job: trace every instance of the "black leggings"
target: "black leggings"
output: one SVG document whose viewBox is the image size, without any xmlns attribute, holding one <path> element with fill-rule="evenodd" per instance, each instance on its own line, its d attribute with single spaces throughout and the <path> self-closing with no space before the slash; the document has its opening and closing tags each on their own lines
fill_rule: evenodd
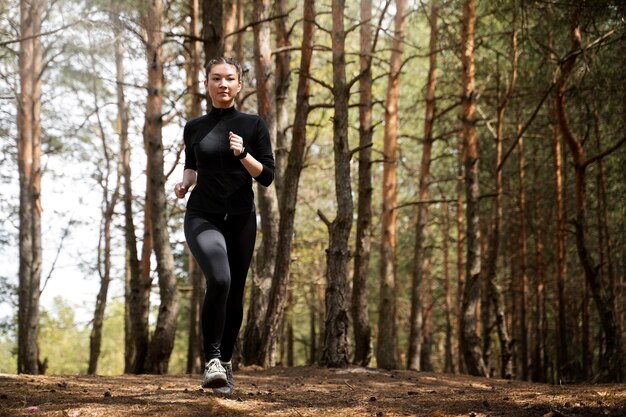
<svg viewBox="0 0 626 417">
<path fill-rule="evenodd" d="M 202 326 L 204 342 L 204 355 L 206 362 L 216 357 L 225 362 L 230 361 L 243 318 L 243 300 L 246 277 L 252 257 L 256 238 L 256 212 L 240 215 L 206 215 L 188 210 L 185 215 L 184 228 L 185 236 L 191 252 L 198 263 L 205 277 L 207 285 L 202 312 Z"/>
</svg>

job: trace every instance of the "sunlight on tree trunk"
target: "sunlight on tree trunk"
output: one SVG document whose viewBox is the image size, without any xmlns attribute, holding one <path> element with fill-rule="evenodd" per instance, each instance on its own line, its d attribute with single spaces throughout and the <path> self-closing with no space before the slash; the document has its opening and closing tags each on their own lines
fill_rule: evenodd
<svg viewBox="0 0 626 417">
<path fill-rule="evenodd" d="M 398 152 L 397 147 L 398 125 L 398 112 L 400 85 L 400 75 L 402 66 L 403 40 L 405 35 L 407 0 L 396 0 L 396 13 L 394 21 L 394 33 L 392 50 L 390 60 L 390 70 L 385 107 L 384 154 L 383 170 L 381 226 L 380 264 L 380 292 L 378 330 L 376 358 L 378 367 L 386 369 L 394 369 L 398 367 L 397 349 L 396 260 L 396 253 L 397 239 L 396 233 L 397 207 L 397 180 Z"/>
<path fill-rule="evenodd" d="M 406 368 L 421 371 L 421 354 L 423 333 L 421 329 L 424 316 L 423 284 L 423 279 L 427 257 L 425 246 L 428 233 L 426 229 L 428 220 L 428 206 L 430 179 L 430 169 L 433 139 L 433 131 L 436 108 L 437 62 L 436 58 L 437 54 L 438 18 L 439 6 L 437 1 L 433 1 L 431 6 L 429 56 L 430 65 L 426 90 L 426 104 L 422 156 L 420 165 L 419 184 L 415 241 L 413 253 L 413 263 L 411 293 L 411 310 L 408 361 Z"/>
<path fill-rule="evenodd" d="M 20 194 L 19 202 L 19 260 L 18 343 L 17 368 L 19 373 L 34 374 L 45 371 L 39 364 L 39 349 L 38 345 L 40 288 L 42 259 L 41 220 L 42 209 L 41 200 L 41 82 L 43 53 L 40 37 L 35 35 L 40 33 L 45 2 L 40 0 L 25 1 L 20 0 L 20 30 L 19 71 L 20 89 L 18 99 L 18 117 L 17 124 L 18 134 L 17 145 Z"/>
<path fill-rule="evenodd" d="M 489 375 L 483 360 L 477 328 L 476 316 L 479 300 L 481 265 L 479 210 L 479 177 L 477 139 L 475 122 L 476 101 L 474 51 L 474 30 L 476 18 L 475 11 L 475 0 L 465 0 L 463 11 L 463 49 L 462 54 L 463 72 L 462 76 L 463 88 L 463 106 L 461 118 L 462 124 L 462 137 L 464 142 L 465 162 L 464 160 L 467 206 L 466 210 L 467 224 L 467 253 L 466 276 L 462 302 L 460 342 L 467 371 L 472 375 L 484 376 Z"/>
<path fill-rule="evenodd" d="M 150 344 L 146 361 L 146 371 L 152 373 L 167 373 L 169 360 L 174 344 L 179 303 L 167 222 L 165 190 L 165 177 L 163 169 L 164 162 L 162 136 L 162 117 L 163 59 L 162 55 L 163 39 L 162 27 L 163 19 L 163 9 L 161 0 L 155 0 L 143 20 L 143 25 L 147 35 L 146 42 L 146 53 L 148 68 L 148 96 L 146 105 L 144 134 L 150 172 L 147 193 L 151 195 L 152 223 L 153 235 L 159 285 L 160 302 L 156 326 Z"/>
</svg>

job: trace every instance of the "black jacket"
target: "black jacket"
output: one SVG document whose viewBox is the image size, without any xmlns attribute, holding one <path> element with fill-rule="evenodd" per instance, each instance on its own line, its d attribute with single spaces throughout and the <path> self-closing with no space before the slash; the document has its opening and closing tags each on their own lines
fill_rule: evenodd
<svg viewBox="0 0 626 417">
<path fill-rule="evenodd" d="M 239 214 L 248 213 L 254 210 L 254 196 L 252 186 L 252 178 L 241 162 L 229 148 L 229 130 L 243 138 L 245 149 L 264 166 L 261 174 L 254 179 L 267 188 L 274 179 L 274 161 L 269 133 L 264 121 L 259 116 L 242 113 L 232 107 L 227 109 L 214 108 L 207 114 L 187 122 L 183 134 L 185 146 L 185 169 L 197 170 L 197 183 L 191 194 L 187 204 L 188 209 L 214 214 Z"/>
</svg>

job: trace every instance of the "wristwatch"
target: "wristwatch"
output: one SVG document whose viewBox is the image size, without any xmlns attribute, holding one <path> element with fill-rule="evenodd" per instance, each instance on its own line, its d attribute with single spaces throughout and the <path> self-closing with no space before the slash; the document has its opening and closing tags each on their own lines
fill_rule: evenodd
<svg viewBox="0 0 626 417">
<path fill-rule="evenodd" d="M 240 153 L 237 157 L 239 159 L 244 159 L 247 155 L 248 153 L 245 147 L 243 147 L 241 152 Z"/>
</svg>

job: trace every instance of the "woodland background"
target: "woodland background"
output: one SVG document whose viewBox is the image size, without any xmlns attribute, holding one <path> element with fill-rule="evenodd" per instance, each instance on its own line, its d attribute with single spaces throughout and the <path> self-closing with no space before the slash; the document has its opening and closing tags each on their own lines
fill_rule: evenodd
<svg viewBox="0 0 626 417">
<path fill-rule="evenodd" d="M 182 126 L 207 110 L 202 67 L 208 56 L 236 55 L 247 70 L 238 108 L 262 115 L 272 132 L 278 169 L 274 187 L 257 190 L 259 229 L 256 258 L 248 281 L 247 309 L 237 357 L 240 363 L 267 366 L 313 363 L 335 367 L 355 365 L 462 373 L 558 383 L 585 380 L 616 382 L 625 379 L 623 361 L 626 252 L 626 71 L 626 5 L 620 0 L 430 1 L 312 1 L 81 1 L 0 1 L 0 182 L 0 249 L 20 256 L 0 272 L 1 301 L 12 313 L 2 324 L 0 371 L 15 373 L 145 373 L 196 372 L 200 369 L 198 312 L 204 281 L 186 249 L 181 231 L 184 206 L 171 192 L 181 175 Z M 76 319 L 74 300 L 60 297 L 52 309 L 40 309 L 40 297 L 51 279 L 61 279 L 69 289 L 83 279 L 99 283 L 87 323 Z M 56 263 L 65 254 L 74 260 L 73 275 Z"/>
</svg>

